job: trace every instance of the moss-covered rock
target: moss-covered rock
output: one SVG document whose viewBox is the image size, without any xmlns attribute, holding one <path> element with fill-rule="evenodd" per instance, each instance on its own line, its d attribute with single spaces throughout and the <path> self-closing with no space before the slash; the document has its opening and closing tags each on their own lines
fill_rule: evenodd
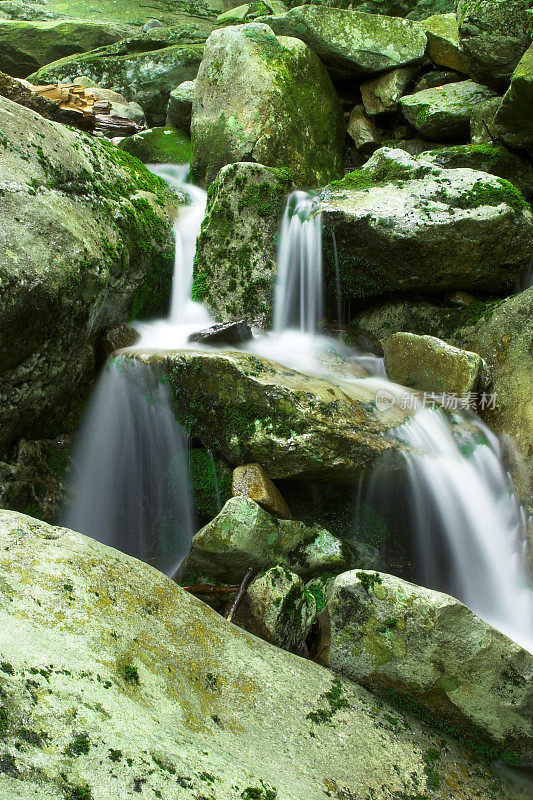
<svg viewBox="0 0 533 800">
<path fill-rule="evenodd" d="M 533 116 L 531 112 L 533 101 L 533 44 L 524 55 L 513 73 L 510 86 L 503 98 L 494 118 L 494 125 L 497 133 L 510 147 L 526 148 L 531 152 L 533 148 Z"/>
<path fill-rule="evenodd" d="M 455 0 L 312 0 L 314 5 L 346 9 L 352 9 L 370 14 L 398 17 L 404 17 L 415 20 L 422 20 L 432 15 L 448 13 L 455 10 Z M 300 0 L 294 0 L 289 5 L 294 6 L 301 5 Z"/>
<path fill-rule="evenodd" d="M 124 24 L 109 22 L 91 22 L 86 20 L 44 21 L 0 20 L 0 70 L 17 77 L 25 77 L 39 68 L 57 59 L 109 45 L 127 37 L 133 33 L 134 29 Z"/>
<path fill-rule="evenodd" d="M 193 298 L 205 304 L 217 320 L 223 321 L 244 319 L 260 327 L 267 327 L 272 317 L 272 301 L 276 272 L 276 238 L 288 194 L 292 187 L 292 179 L 287 171 L 247 162 L 228 165 L 222 169 L 208 189 L 207 210 L 198 239 L 194 269 Z"/>
<path fill-rule="evenodd" d="M 138 161 L 108 143 L 56 124 L 21 106 L 0 97 L 0 156 L 3 164 L 0 196 L 1 240 L 0 279 L 0 449 L 54 407 L 65 403 L 76 391 L 82 376 L 94 363 L 94 349 L 102 332 L 133 314 L 150 310 L 148 303 L 168 299 L 173 263 L 172 220 L 178 199 Z"/>
<path fill-rule="evenodd" d="M 120 142 L 119 147 L 137 158 L 146 164 L 157 163 L 168 163 L 183 164 L 190 163 L 191 157 L 191 145 L 189 136 L 182 131 L 169 127 L 156 127 L 125 138 Z"/>
<path fill-rule="evenodd" d="M 438 338 L 426 335 L 422 336 L 406 332 L 397 332 L 384 341 L 384 358 L 387 375 L 393 382 L 425 392 L 437 394 L 448 393 L 462 396 L 477 390 L 483 364 L 482 359 L 478 354 L 454 347 Z"/>
<path fill-rule="evenodd" d="M 299 40 L 275 36 L 267 25 L 251 23 L 243 26 L 229 27 L 213 32 L 207 41 L 203 60 L 196 79 L 191 130 L 193 153 L 192 173 L 197 182 L 209 184 L 224 165 L 241 161 L 253 161 L 273 167 L 288 169 L 297 185 L 318 186 L 341 174 L 344 130 L 341 106 L 326 70 L 316 55 Z"/>
<path fill-rule="evenodd" d="M 219 514 L 193 537 L 190 552 L 180 568 L 180 584 L 190 584 L 196 576 L 206 577 L 212 582 L 239 586 L 249 568 L 257 572 L 277 565 L 282 566 L 307 579 L 322 573 L 336 574 L 360 563 L 355 549 L 318 525 L 306 526 L 302 521 L 281 519 L 270 514 L 249 498 L 235 497 L 229 500 Z"/>
<path fill-rule="evenodd" d="M 62 82 L 72 82 L 80 76 L 86 76 L 100 86 L 112 89 L 122 94 L 129 100 L 138 102 L 144 110 L 151 125 L 163 125 L 166 118 L 166 109 L 171 91 L 183 82 L 195 78 L 202 56 L 204 43 L 212 28 L 212 23 L 207 20 L 189 20 L 188 24 L 176 25 L 170 28 L 155 28 L 146 33 L 136 35 L 113 45 L 102 47 L 88 53 L 60 59 L 45 66 L 29 77 L 33 83 Z"/>
<path fill-rule="evenodd" d="M 331 232 L 335 233 L 342 298 L 368 299 L 392 292 L 420 291 L 427 294 L 460 289 L 497 292 L 512 289 L 515 280 L 528 263 L 533 246 L 533 218 L 526 201 L 517 188 L 500 178 L 470 169 L 444 169 L 425 159 L 423 154 L 415 158 L 403 151 L 381 148 L 362 168 L 331 184 L 320 196 L 324 228 L 324 253 L 330 291 L 334 291 L 335 282 L 334 251 L 330 246 Z"/>
<path fill-rule="evenodd" d="M 283 13 L 287 11 L 287 7 L 282 0 L 254 0 L 252 2 L 236 6 L 224 12 L 218 16 L 216 21 L 217 27 L 224 27 L 230 25 L 239 25 L 254 21 L 258 18 L 275 13 Z"/>
<path fill-rule="evenodd" d="M 438 746 L 443 774 L 454 776 L 452 790 L 441 793 L 446 800 L 470 800 L 477 795 L 495 800 L 518 800 L 520 793 L 503 778 L 497 779 L 489 764 L 470 754 L 449 738 L 384 703 L 379 705 L 369 692 L 319 666 L 265 643 L 228 622 L 155 569 L 72 531 L 56 528 L 5 510 L 0 515 L 0 693 L 1 754 L 0 793 L 3 800 L 63 799 L 138 800 L 210 797 L 214 800 L 323 800 L 330 787 L 338 787 L 345 796 L 361 794 L 388 800 L 429 792 L 424 754 Z"/>
<path fill-rule="evenodd" d="M 410 67 L 404 67 L 395 69 L 361 84 L 361 94 L 366 113 L 372 116 L 391 113 L 397 110 L 399 101 L 416 73 L 416 68 Z"/>
<path fill-rule="evenodd" d="M 181 350 L 164 354 L 138 353 L 128 356 L 146 361 L 165 375 L 169 383 L 178 418 L 202 444 L 234 466 L 254 462 L 262 464 L 272 479 L 301 477 L 329 481 L 351 479 L 386 452 L 394 463 L 399 444 L 387 436 L 387 431 L 405 420 L 405 413 L 395 408 L 381 413 L 375 404 L 375 391 L 364 384 L 340 387 L 325 380 L 306 376 L 266 359 L 242 352 L 200 352 Z"/>
<path fill-rule="evenodd" d="M 366 571 L 352 571 L 339 576 L 328 587 L 328 602 L 322 617 L 324 645 L 320 650 L 322 663 L 393 701 L 459 737 L 465 743 L 472 742 L 494 757 L 531 759 L 533 752 L 533 719 L 530 712 L 533 699 L 533 656 L 476 616 L 457 600 L 445 594 L 420 587 L 386 574 Z"/>
<path fill-rule="evenodd" d="M 39 20 L 74 18 L 99 22 L 108 21 L 135 26 L 141 28 L 151 18 L 155 18 L 164 25 L 171 25 L 189 19 L 193 15 L 196 19 L 215 17 L 226 8 L 224 0 L 195 0 L 193 4 L 188 0 L 150 0 L 149 6 L 142 0 L 99 0 L 97 5 L 91 0 L 8 0 L 2 2 L 0 10 L 10 19 Z"/>
<path fill-rule="evenodd" d="M 407 121 L 417 129 L 424 137 L 438 141 L 465 141 L 469 138 L 471 114 L 477 105 L 493 96 L 493 92 L 486 87 L 470 81 L 461 81 L 407 95 L 401 98 L 400 103 L 402 111 Z"/>
<path fill-rule="evenodd" d="M 457 16 L 461 49 L 469 74 L 474 80 L 498 90 L 505 89 L 517 64 L 531 43 L 530 11 L 533 7 L 530 0 L 457 0 Z"/>
<path fill-rule="evenodd" d="M 293 8 L 288 13 L 261 18 L 279 36 L 298 37 L 314 50 L 332 73 L 340 77 L 360 77 L 411 64 L 421 63 L 426 45 L 425 32 L 415 24 L 398 18 L 309 5 Z"/>
<path fill-rule="evenodd" d="M 427 35 L 427 41 L 426 54 L 434 64 L 462 73 L 467 72 L 460 45 L 457 19 L 454 13 L 437 14 L 427 18 L 420 25 Z"/>
</svg>

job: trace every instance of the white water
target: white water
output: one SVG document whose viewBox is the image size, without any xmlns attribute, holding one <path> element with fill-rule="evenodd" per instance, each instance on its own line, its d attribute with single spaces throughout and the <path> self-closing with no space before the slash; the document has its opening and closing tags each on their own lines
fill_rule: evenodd
<svg viewBox="0 0 533 800">
<path fill-rule="evenodd" d="M 392 491 L 389 479 L 384 490 L 378 472 L 366 484 L 364 500 L 386 509 L 392 519 L 398 512 L 416 542 L 418 578 L 422 584 L 454 594 L 481 616 L 524 645 L 533 648 L 532 597 L 520 565 L 522 523 L 521 512 L 501 462 L 496 440 L 477 418 L 462 421 L 463 432 L 440 412 L 425 408 L 397 430 L 397 436 L 418 453 L 405 453 L 406 477 L 400 493 Z M 172 416 L 165 385 L 156 386 L 148 368 L 123 358 L 108 365 L 99 383 L 75 458 L 79 466 L 74 485 L 75 501 L 64 523 L 139 557 L 156 560 L 165 571 L 173 570 L 186 551 L 192 532 L 192 514 L 186 462 L 187 440 Z M 347 366 L 359 375 L 382 375 L 382 360 L 349 349 L 318 333 L 323 313 L 322 284 L 321 223 L 313 197 L 299 191 L 290 196 L 282 223 L 274 307 L 274 332 L 257 337 L 243 348 L 302 371 L 340 381 L 356 383 L 374 399 L 377 391 L 386 392 L 397 406 L 403 389 L 380 378 L 351 378 Z M 200 305 L 192 302 L 190 294 L 196 240 L 205 210 L 205 192 L 184 182 L 186 170 L 174 167 L 160 167 L 153 170 L 191 199 L 190 208 L 181 213 L 175 226 L 176 256 L 170 318 L 136 325 L 142 336 L 139 347 L 166 349 L 203 346 L 187 343 L 187 334 L 210 323 L 209 313 Z M 168 474 L 172 474 L 173 493 L 168 492 Z"/>
</svg>

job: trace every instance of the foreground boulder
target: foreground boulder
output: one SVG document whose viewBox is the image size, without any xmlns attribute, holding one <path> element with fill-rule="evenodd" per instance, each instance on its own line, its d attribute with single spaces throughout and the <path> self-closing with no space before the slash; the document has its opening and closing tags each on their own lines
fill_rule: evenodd
<svg viewBox="0 0 533 800">
<path fill-rule="evenodd" d="M 70 82 L 81 76 L 85 76 L 95 83 L 123 94 L 128 100 L 138 102 L 145 111 L 149 124 L 159 126 L 164 125 L 170 92 L 183 82 L 194 79 L 201 61 L 204 43 L 212 28 L 212 24 L 207 20 L 194 20 L 193 24 L 189 19 L 188 24 L 176 25 L 170 28 L 157 28 L 85 54 L 66 57 L 45 66 L 30 76 L 32 83 Z"/>
<path fill-rule="evenodd" d="M 280 519 L 268 513 L 251 499 L 240 496 L 229 499 L 221 512 L 193 537 L 190 552 L 180 568 L 180 583 L 192 583 L 192 576 L 201 576 L 210 580 L 230 585 L 241 583 L 248 569 L 258 572 L 276 565 L 281 565 L 306 578 L 325 572 L 338 573 L 360 562 L 356 555 L 357 551 L 317 525 L 309 527 L 296 520 Z"/>
<path fill-rule="evenodd" d="M 243 26 L 229 27 L 213 32 L 206 43 L 204 55 L 195 84 L 191 130 L 193 149 L 192 173 L 198 183 L 210 183 L 224 165 L 241 161 L 254 161 L 273 167 L 288 169 L 296 183 L 301 186 L 319 186 L 342 173 L 342 149 L 344 130 L 341 107 L 327 72 L 317 56 L 298 39 L 277 38 L 269 27 L 263 24 L 251 23 Z"/>
<path fill-rule="evenodd" d="M 388 699 L 394 699 L 425 719 L 448 721 L 447 729 L 467 741 L 474 741 L 500 757 L 518 755 L 526 760 L 533 758 L 533 656 L 476 616 L 456 599 L 444 594 L 417 586 L 390 575 L 364 571 L 341 574 L 328 587 L 328 602 L 322 616 L 323 639 L 321 649 L 321 662 Z"/>
<path fill-rule="evenodd" d="M 335 8 L 317 7 L 313 5 L 303 5 L 292 9 L 285 14 L 260 18 L 279 35 L 296 37 L 305 42 L 320 58 L 332 73 L 340 77 L 360 77 L 411 64 L 417 64 L 422 61 L 426 45 L 426 36 L 424 30 L 415 24 L 394 16 L 380 16 Z"/>
<path fill-rule="evenodd" d="M 64 404 L 75 394 L 82 376 L 93 367 L 95 346 L 104 331 L 136 314 L 152 312 L 168 299 L 173 265 L 172 219 L 179 199 L 139 163 L 107 143 L 69 129 L 0 97 L 0 128 L 2 132 L 2 193 L 0 199 L 0 395 L 0 450 L 51 409 Z"/>
<path fill-rule="evenodd" d="M 469 73 L 473 79 L 499 90 L 504 89 L 520 59 L 531 43 L 530 16 L 531 2 L 527 0 L 459 0 L 457 4 L 457 13 L 461 50 Z"/>
<path fill-rule="evenodd" d="M 488 88 L 470 81 L 462 81 L 455 83 L 451 83 L 431 89 L 427 89 L 401 98 L 400 103 L 402 111 L 406 119 L 411 124 L 426 138 L 441 141 L 465 141 L 469 138 L 470 128 L 470 121 L 473 111 L 478 104 L 493 97 L 493 92 Z"/>
<path fill-rule="evenodd" d="M 15 513 L 0 511 L 0 689 L 0 717 L 2 724 L 0 791 L 2 800 L 80 798 L 96 800 L 206 797 L 216 800 L 287 797 L 293 800 L 323 800 L 330 786 L 341 796 L 373 794 L 387 800 L 431 790 L 426 768 L 425 754 L 438 746 L 438 769 L 465 798 L 488 796 L 496 800 L 518 800 L 520 793 L 503 779 L 496 781 L 489 764 L 469 754 L 450 739 L 376 701 L 368 692 L 318 666 L 270 645 L 233 626 L 154 569 L 72 531 L 52 527 Z M 447 800 L 458 796 L 455 788 L 440 794 Z"/>
<path fill-rule="evenodd" d="M 252 163 L 235 163 L 223 168 L 209 188 L 206 213 L 198 240 L 194 267 L 193 298 L 204 303 L 217 320 L 244 320 L 260 327 L 268 327 L 272 318 L 272 299 L 276 274 L 276 240 L 288 194 L 293 186 L 291 177 L 287 171 Z"/>
<path fill-rule="evenodd" d="M 398 332 L 389 337 L 384 343 L 384 361 L 388 377 L 396 383 L 422 391 L 438 394 L 447 393 L 463 396 L 477 389 L 483 365 L 482 359 L 478 354 L 454 347 L 435 337 L 429 336 L 420 336 L 405 332 Z"/>
<path fill-rule="evenodd" d="M 382 148 L 360 169 L 333 183 L 323 191 L 321 205 L 324 228 L 324 253 L 331 287 L 335 285 L 334 254 L 330 246 L 331 230 L 335 233 L 343 298 L 369 298 L 391 292 L 421 291 L 426 293 L 460 289 L 498 292 L 511 289 L 517 277 L 529 262 L 533 246 L 533 219 L 527 203 L 518 190 L 505 180 L 469 169 L 443 169 L 421 156 L 414 158 L 404 151 Z"/>
<path fill-rule="evenodd" d="M 307 376 L 266 359 L 242 352 L 202 352 L 181 350 L 158 354 L 137 352 L 130 356 L 148 363 L 155 370 L 167 376 L 177 417 L 203 445 L 233 465 L 255 462 L 262 464 L 271 478 L 310 478 L 328 481 L 349 480 L 386 453 L 394 464 L 399 444 L 387 436 L 387 431 L 405 420 L 405 413 L 396 408 L 380 412 L 375 403 L 375 388 L 361 384 L 337 386 L 325 380 Z"/>
</svg>

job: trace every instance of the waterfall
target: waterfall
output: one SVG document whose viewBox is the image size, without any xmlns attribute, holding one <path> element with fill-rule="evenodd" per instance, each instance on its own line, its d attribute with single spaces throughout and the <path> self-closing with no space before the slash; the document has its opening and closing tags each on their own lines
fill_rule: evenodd
<svg viewBox="0 0 533 800">
<path fill-rule="evenodd" d="M 280 333 L 288 329 L 299 329 L 302 333 L 312 334 L 317 331 L 322 320 L 323 308 L 322 253 L 322 232 L 321 215 L 315 196 L 301 191 L 294 191 L 289 196 L 281 225 L 280 238 L 277 260 L 277 275 L 274 299 L 274 331 Z"/>
<path fill-rule="evenodd" d="M 147 562 L 172 575 L 188 551 L 193 532 L 192 504 L 187 465 L 188 441 L 185 433 L 175 420 L 170 404 L 167 385 L 161 382 L 147 365 L 125 355 L 109 359 L 99 380 L 73 454 L 72 501 L 64 510 L 60 523 Z"/>
</svg>

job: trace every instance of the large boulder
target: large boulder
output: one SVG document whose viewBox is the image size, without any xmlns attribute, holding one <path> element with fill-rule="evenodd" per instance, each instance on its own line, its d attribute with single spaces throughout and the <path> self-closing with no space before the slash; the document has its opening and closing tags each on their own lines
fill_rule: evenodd
<svg viewBox="0 0 533 800">
<path fill-rule="evenodd" d="M 103 331 L 137 313 L 150 312 L 167 299 L 172 275 L 173 249 L 171 230 L 177 199 L 161 180 L 150 174 L 138 161 L 102 141 L 50 121 L 4 98 L 0 98 L 0 119 L 2 159 L 2 191 L 0 199 L 0 395 L 0 450 L 53 407 L 62 406 L 77 390 L 81 377 L 93 365 L 95 345 Z"/>
<path fill-rule="evenodd" d="M 444 14 L 455 10 L 456 0 L 313 0 L 315 5 L 347 9 L 352 9 L 370 14 L 383 15 L 397 17 L 404 17 L 415 20 L 421 20 L 435 14 Z M 301 5 L 300 0 L 294 0 L 290 5 Z"/>
<path fill-rule="evenodd" d="M 427 39 L 426 55 L 437 65 L 462 73 L 467 72 L 461 50 L 459 36 L 457 19 L 454 13 L 437 14 L 427 18 L 421 23 L 421 27 L 426 31 Z"/>
<path fill-rule="evenodd" d="M 477 389 L 483 365 L 482 359 L 478 354 L 451 346 L 437 337 L 421 336 L 407 332 L 398 332 L 391 335 L 384 343 L 384 362 L 388 376 L 393 382 L 425 392 L 437 394 L 447 393 L 463 396 Z"/>
<path fill-rule="evenodd" d="M 190 163 L 191 155 L 191 145 L 189 136 L 185 132 L 169 127 L 155 127 L 124 138 L 119 142 L 119 147 L 137 158 L 146 164 L 164 163 L 185 164 Z"/>
<path fill-rule="evenodd" d="M 171 91 L 167 107 L 166 124 L 181 130 L 190 135 L 190 131 L 192 112 L 192 105 L 194 94 L 195 81 L 185 81 L 175 89 Z"/>
<path fill-rule="evenodd" d="M 230 585 L 240 584 L 248 569 L 258 572 L 276 565 L 285 567 L 306 578 L 326 572 L 337 574 L 360 563 L 356 550 L 318 525 L 308 526 L 297 520 L 280 519 L 270 514 L 251 499 L 240 496 L 229 499 L 219 514 L 193 537 L 190 552 L 180 568 L 180 582 L 186 584 L 200 576 L 209 580 Z"/>
<path fill-rule="evenodd" d="M 332 669 L 433 722 L 448 723 L 443 726 L 467 742 L 472 741 L 495 755 L 531 759 L 533 754 L 533 656 L 476 616 L 465 606 L 450 596 L 414 585 L 394 576 L 366 571 L 351 571 L 338 576 L 328 587 L 328 601 L 321 619 L 321 661 Z"/>
<path fill-rule="evenodd" d="M 494 117 L 495 132 L 511 147 L 528 149 L 531 154 L 533 150 L 533 116 L 531 112 L 533 101 L 533 44 L 522 57 L 511 78 L 511 83 Z"/>
<path fill-rule="evenodd" d="M 415 24 L 397 17 L 378 16 L 354 11 L 306 5 L 291 9 L 288 13 L 260 18 L 280 36 L 298 37 L 314 50 L 332 73 L 340 77 L 351 78 L 375 74 L 398 67 L 421 63 L 426 45 L 426 36 L 424 30 Z"/>
<path fill-rule="evenodd" d="M 137 352 L 129 357 L 141 359 L 167 376 L 178 419 L 207 447 L 233 465 L 254 462 L 262 464 L 271 478 L 312 478 L 325 481 L 350 480 L 387 452 L 394 464 L 398 443 L 387 437 L 387 431 L 404 420 L 405 412 L 395 408 L 380 412 L 375 403 L 375 387 L 356 384 L 338 386 L 325 380 L 306 376 L 266 359 L 242 352 L 199 352 L 182 350 L 159 354 Z"/>
<path fill-rule="evenodd" d="M 272 322 L 272 300 L 276 274 L 276 240 L 288 194 L 292 187 L 292 179 L 287 171 L 243 161 L 223 167 L 209 188 L 206 213 L 198 239 L 194 267 L 193 298 L 204 303 L 217 320 L 245 320 L 260 327 L 266 327 Z"/>
<path fill-rule="evenodd" d="M 530 15 L 527 11 L 533 8 L 532 0 L 457 0 L 457 18 L 459 25 L 459 35 L 462 53 L 469 73 L 473 79 L 499 90 L 506 88 L 510 78 L 519 61 L 531 43 Z"/>
<path fill-rule="evenodd" d="M 402 111 L 407 121 L 411 124 L 425 137 L 431 140 L 442 141 L 465 141 L 469 138 L 470 130 L 470 119 L 473 111 L 478 104 L 493 97 L 493 92 L 486 87 L 471 81 L 462 81 L 455 83 L 451 83 L 431 89 L 427 89 L 401 98 L 400 103 Z"/>
<path fill-rule="evenodd" d="M 529 262 L 533 246 L 533 218 L 526 201 L 513 185 L 499 178 L 469 169 L 444 169 L 425 159 L 423 154 L 415 158 L 403 151 L 382 148 L 360 169 L 333 183 L 322 192 L 320 205 L 323 217 L 325 262 L 331 288 L 335 285 L 335 255 L 330 244 L 332 231 L 335 235 L 342 297 L 347 298 L 372 298 L 391 292 L 421 291 L 427 293 L 461 289 L 499 292 L 511 289 L 517 277 Z"/>
<path fill-rule="evenodd" d="M 413 718 L 377 701 L 365 690 L 319 666 L 277 648 L 232 625 L 153 568 L 72 531 L 53 527 L 5 510 L 0 513 L 0 714 L 2 739 L 0 785 L 1 800 L 58 800 L 59 796 L 75 800 L 149 800 L 154 797 L 174 798 L 323 800 L 328 791 L 342 797 L 374 795 L 384 800 L 430 792 L 425 755 L 439 743 L 439 768 L 465 798 L 489 796 L 493 800 L 522 800 L 525 796 L 503 777 L 497 781 L 489 764 Z M 441 795 L 448 800 L 458 796 L 455 788 Z"/>
<path fill-rule="evenodd" d="M 341 106 L 326 70 L 315 54 L 299 40 L 276 36 L 268 26 L 256 23 L 241 26 L 224 28 L 213 32 L 207 41 L 203 58 L 195 84 L 191 130 L 193 150 L 192 173 L 197 182 L 210 183 L 224 165 L 241 161 L 253 161 L 273 167 L 288 169 L 297 185 L 318 186 L 342 174 L 342 151 L 344 129 Z"/>
<path fill-rule="evenodd" d="M 128 100 L 138 102 L 144 110 L 151 125 L 164 125 L 166 118 L 166 111 L 171 91 L 184 81 L 195 79 L 202 57 L 204 43 L 212 28 L 212 24 L 207 20 L 196 20 L 185 25 L 177 25 L 170 28 L 156 28 L 106 47 L 102 47 L 88 53 L 62 58 L 43 67 L 28 77 L 33 83 L 72 82 L 81 76 L 85 76 L 98 85 L 122 93 Z"/>
<path fill-rule="evenodd" d="M 85 52 L 109 45 L 127 37 L 133 33 L 132 27 L 123 24 L 110 22 L 91 22 L 86 20 L 44 21 L 33 22 L 18 20 L 0 21 L 0 70 L 17 77 L 25 77 L 39 68 L 55 60 L 77 53 Z"/>
</svg>

